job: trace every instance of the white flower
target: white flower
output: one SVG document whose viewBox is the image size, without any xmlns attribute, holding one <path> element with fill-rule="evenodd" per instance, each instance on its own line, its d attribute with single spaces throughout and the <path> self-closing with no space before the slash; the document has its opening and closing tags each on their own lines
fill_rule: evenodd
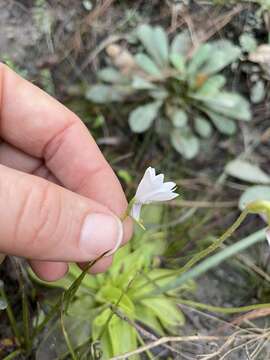
<svg viewBox="0 0 270 360">
<path fill-rule="evenodd" d="M 133 202 L 130 214 L 136 221 L 140 221 L 140 213 L 142 205 L 151 203 L 167 201 L 175 198 L 179 195 L 174 192 L 176 188 L 176 184 L 173 182 L 164 182 L 164 175 L 162 174 L 156 175 L 156 172 L 154 168 L 148 167 L 141 181 L 138 186 L 134 199 L 131 201 Z"/>
</svg>

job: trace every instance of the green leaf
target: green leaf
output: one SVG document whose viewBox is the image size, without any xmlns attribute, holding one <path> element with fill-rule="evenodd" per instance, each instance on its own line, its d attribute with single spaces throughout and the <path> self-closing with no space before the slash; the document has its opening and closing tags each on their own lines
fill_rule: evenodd
<svg viewBox="0 0 270 360">
<path fill-rule="evenodd" d="M 164 61 L 168 56 L 168 51 L 167 36 L 164 32 L 160 27 L 152 27 L 146 24 L 144 24 L 137 27 L 137 36 L 149 54 L 158 66 L 163 67 L 164 65 Z"/>
<path fill-rule="evenodd" d="M 244 210 L 248 204 L 254 201 L 270 201 L 270 186 L 256 185 L 248 188 L 248 189 L 244 191 L 239 200 L 239 209 Z"/>
<path fill-rule="evenodd" d="M 262 80 L 258 80 L 252 87 L 251 90 L 251 94 L 250 96 L 252 103 L 257 104 L 263 101 L 264 97 L 265 99 L 266 92 L 265 88 L 264 83 Z"/>
<path fill-rule="evenodd" d="M 134 350 L 137 348 L 137 336 L 135 328 L 126 321 L 121 319 L 116 315 L 114 315 L 108 325 L 108 332 L 111 344 L 112 344 L 112 353 L 110 357 L 115 355 L 120 354 Z M 133 356 L 132 358 L 137 360 L 139 356 Z"/>
<path fill-rule="evenodd" d="M 188 53 L 192 46 L 192 41 L 190 35 L 188 31 L 184 31 L 176 35 L 172 41 L 171 46 L 171 53 L 174 54 L 179 54 L 184 56 L 185 57 Z"/>
<path fill-rule="evenodd" d="M 158 26 L 154 28 L 154 42 L 153 46 L 155 46 L 157 53 L 158 53 L 162 63 L 162 65 L 166 65 L 168 63 L 169 47 L 168 42 L 168 38 L 166 33 L 162 27 Z"/>
<path fill-rule="evenodd" d="M 243 51 L 248 52 L 252 52 L 256 51 L 258 45 L 256 40 L 252 34 L 245 32 L 247 33 L 242 33 L 239 39 L 240 44 Z"/>
<path fill-rule="evenodd" d="M 196 91 L 195 96 L 195 97 L 199 98 L 198 97 L 202 98 L 203 97 L 207 97 L 213 96 L 218 93 L 225 84 L 226 83 L 226 79 L 224 76 L 220 75 L 215 75 L 217 76 L 213 76 L 207 79 L 200 88 Z"/>
<path fill-rule="evenodd" d="M 132 85 L 131 83 L 132 88 L 136 89 L 137 90 L 151 90 L 156 88 L 156 86 L 154 84 L 147 80 L 139 76 L 134 76 L 132 80 Z"/>
<path fill-rule="evenodd" d="M 169 95 L 168 91 L 164 88 L 158 87 L 156 87 L 156 89 L 151 90 L 149 93 L 150 96 L 156 100 L 160 100 L 162 101 L 166 99 Z"/>
<path fill-rule="evenodd" d="M 97 103 L 101 103 L 113 102 L 122 101 L 124 97 L 121 93 L 117 91 L 117 89 L 112 86 L 100 84 L 99 84 L 91 86 L 86 92 L 86 95 L 85 95 L 87 99 Z"/>
<path fill-rule="evenodd" d="M 95 316 L 95 311 L 92 310 L 95 309 L 96 304 L 95 299 L 87 294 L 80 294 L 76 300 L 70 304 L 70 306 L 68 310 L 68 316 L 72 318 L 73 316 L 77 319 L 85 319 L 86 313 L 87 315 L 87 319 L 89 322 L 93 320 Z"/>
<path fill-rule="evenodd" d="M 256 165 L 252 164 L 247 161 L 239 159 L 237 159 L 230 162 L 226 165 L 225 170 L 227 174 L 241 180 L 252 183 L 263 184 L 269 184 L 270 182 L 270 176 L 267 174 Z"/>
<path fill-rule="evenodd" d="M 224 116 L 214 112 L 205 109 L 204 111 L 209 117 L 219 132 L 226 135 L 234 135 L 237 129 L 236 125 L 234 121 L 225 117 Z"/>
<path fill-rule="evenodd" d="M 173 112 L 171 116 L 171 120 L 174 126 L 178 128 L 180 127 L 184 127 L 187 123 L 188 119 L 187 113 L 180 109 L 177 109 L 177 110 Z"/>
<path fill-rule="evenodd" d="M 158 297 L 156 298 L 144 299 L 141 301 L 141 305 L 142 304 L 148 308 L 158 317 L 162 324 L 165 328 L 169 326 L 181 326 L 184 324 L 185 320 L 183 315 L 181 311 L 177 307 L 173 301 L 164 297 Z"/>
<path fill-rule="evenodd" d="M 184 74 L 186 70 L 186 65 L 185 58 L 181 55 L 177 53 L 171 53 L 170 56 L 170 61 L 171 63 L 175 68 L 177 70 L 182 74 L 184 75 Z"/>
<path fill-rule="evenodd" d="M 139 302 L 136 306 L 136 319 L 151 329 L 156 333 L 160 335 L 160 336 L 164 335 L 164 332 L 157 317 L 156 316 L 153 312 L 143 305 L 140 305 Z"/>
<path fill-rule="evenodd" d="M 156 65 L 151 59 L 150 57 L 142 53 L 141 54 L 137 54 L 135 57 L 135 60 L 138 66 L 142 69 L 147 73 L 155 77 L 160 78 L 162 75 L 161 71 L 159 69 Z"/>
<path fill-rule="evenodd" d="M 134 305 L 133 304 L 129 297 L 125 294 L 124 295 L 122 290 L 112 285 L 107 284 L 109 285 L 104 285 L 97 294 L 96 297 L 97 300 L 102 303 L 109 303 L 114 304 L 120 307 L 130 316 L 134 315 L 135 311 Z"/>
<path fill-rule="evenodd" d="M 198 153 L 199 151 L 199 141 L 197 137 L 193 135 L 190 129 L 188 128 L 175 128 L 171 133 L 171 141 L 172 145 L 176 151 L 182 155 L 185 159 L 191 159 L 195 157 Z"/>
<path fill-rule="evenodd" d="M 229 117 L 233 119 L 247 121 L 251 120 L 251 113 L 249 104 L 247 100 L 246 100 L 240 95 L 236 93 L 231 93 L 223 91 L 218 93 L 213 97 L 207 97 L 198 96 L 194 97 L 203 102 L 207 108 L 215 112 Z"/>
<path fill-rule="evenodd" d="M 210 124 L 205 118 L 201 117 L 196 117 L 194 121 L 194 127 L 196 131 L 200 136 L 204 138 L 208 138 L 211 136 L 212 132 L 212 128 Z"/>
<path fill-rule="evenodd" d="M 100 314 L 96 316 L 92 324 L 92 331 L 93 339 L 96 340 L 98 339 L 102 331 L 104 326 L 108 320 L 108 319 L 111 315 L 111 310 L 107 308 L 108 309 L 103 310 Z"/>
<path fill-rule="evenodd" d="M 112 83 L 125 83 L 127 82 L 127 78 L 113 67 L 108 67 L 99 71 L 98 74 L 99 79 L 105 82 Z"/>
<path fill-rule="evenodd" d="M 201 67 L 200 71 L 205 74 L 210 75 L 220 71 L 233 62 L 239 58 L 241 54 L 241 51 L 239 47 L 234 45 L 228 40 L 219 40 L 211 43 L 211 54 L 208 58 L 203 67 Z"/>
<path fill-rule="evenodd" d="M 207 43 L 200 46 L 193 56 L 187 68 L 187 70 L 189 77 L 193 77 L 200 69 L 205 62 L 206 62 L 208 58 L 212 56 L 212 46 L 209 44 Z"/>
<path fill-rule="evenodd" d="M 158 114 L 158 112 L 162 103 L 161 101 L 154 101 L 156 102 L 149 103 L 145 105 L 137 107 L 137 108 L 130 113 L 129 118 L 129 124 L 131 128 L 132 131 L 136 133 L 140 133 L 145 131 L 149 129 L 149 128 Z"/>
<path fill-rule="evenodd" d="M 98 316 L 97 315 L 92 323 L 92 337 L 94 341 L 99 340 L 99 339 L 103 332 L 103 335 L 100 340 L 101 344 L 102 354 L 102 359 L 108 359 L 113 356 L 113 349 L 111 341 L 110 336 L 107 329 L 104 332 L 104 328 L 106 325 L 107 321 L 111 315 L 111 310 L 109 309 L 105 309 L 105 310 L 101 312 Z"/>
<path fill-rule="evenodd" d="M 154 269 L 147 273 L 147 276 L 141 276 L 135 280 L 131 289 L 130 287 L 129 294 L 137 305 L 137 302 L 142 298 L 147 298 L 151 294 L 153 290 L 157 288 L 162 287 L 174 281 L 178 277 L 178 273 L 174 270 L 156 268 L 158 269 Z M 173 291 L 170 295 L 176 295 L 181 291 L 190 291 L 188 292 L 194 291 L 195 285 L 193 282 L 190 282 L 179 288 Z M 164 248 L 164 243 L 163 246 Z"/>
</svg>

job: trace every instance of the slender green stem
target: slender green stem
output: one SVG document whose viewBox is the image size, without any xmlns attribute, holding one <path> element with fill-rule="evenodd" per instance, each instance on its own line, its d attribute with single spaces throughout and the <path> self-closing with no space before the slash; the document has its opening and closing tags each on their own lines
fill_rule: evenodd
<svg viewBox="0 0 270 360">
<path fill-rule="evenodd" d="M 64 318 L 63 309 L 61 311 L 60 322 L 61 320 L 61 326 L 65 341 L 70 354 L 72 358 L 72 360 L 78 360 L 78 358 L 74 351 L 68 334 L 65 328 L 64 322 Z M 64 295 L 62 298 L 62 303 L 64 300 Z"/>
<path fill-rule="evenodd" d="M 6 312 L 13 332 L 19 344 L 21 345 L 21 336 L 17 326 L 16 320 L 11 306 L 6 295 L 3 285 L 1 286 L 0 287 L 0 294 L 2 298 L 3 298 L 7 305 Z"/>
<path fill-rule="evenodd" d="M 226 232 L 217 239 L 209 246 L 205 249 L 196 254 L 181 268 L 175 271 L 175 275 L 181 275 L 185 273 L 192 267 L 201 260 L 219 248 L 225 240 L 227 240 L 241 224 L 245 219 L 249 212 L 248 210 L 244 210 L 233 224 L 226 231 Z M 155 279 L 156 282 L 163 279 L 167 277 L 167 275 L 163 275 Z M 147 284 L 143 284 L 139 289 L 144 287 Z"/>
<path fill-rule="evenodd" d="M 188 281 L 194 279 L 198 277 L 210 269 L 218 265 L 225 260 L 238 253 L 253 245 L 258 242 L 265 240 L 265 229 L 262 229 L 247 237 L 228 247 L 216 254 L 206 259 L 196 266 L 190 270 L 184 273 L 174 281 L 171 283 L 154 290 L 151 295 L 155 295 L 167 292 L 175 289 L 179 287 Z"/>
<path fill-rule="evenodd" d="M 227 314 L 232 314 L 237 313 L 248 312 L 254 310 L 269 308 L 270 308 L 270 303 L 256 304 L 238 307 L 230 307 L 226 308 L 224 307 L 214 306 L 194 301 L 183 299 L 179 298 L 181 299 L 175 299 L 175 301 L 179 304 L 181 304 L 186 305 L 191 307 L 209 311 L 209 312 Z"/>
<path fill-rule="evenodd" d="M 90 343 L 91 339 L 92 338 L 88 338 L 88 339 L 77 346 L 73 350 L 77 351 L 76 352 L 80 350 Z M 63 354 L 57 357 L 57 360 L 64 360 L 70 355 L 70 351 L 68 351 Z"/>
<path fill-rule="evenodd" d="M 27 354 L 31 349 L 31 342 L 30 331 L 29 322 L 30 324 L 29 318 L 30 320 L 29 313 L 29 306 L 28 302 L 27 297 L 24 286 L 23 285 L 22 292 L 22 306 L 23 320 L 24 338 L 24 343 Z"/>
<path fill-rule="evenodd" d="M 185 264 L 178 272 L 178 274 L 180 274 L 184 273 L 201 260 L 219 248 L 221 244 L 229 238 L 237 229 L 245 219 L 249 212 L 244 210 L 233 224 L 226 231 L 223 235 L 222 235 L 208 247 L 195 255 L 192 259 Z"/>
<path fill-rule="evenodd" d="M 134 204 L 136 200 L 134 196 L 129 202 L 128 206 L 126 210 L 122 216 L 121 215 L 120 219 L 123 223 L 125 219 L 129 216 L 131 209 Z"/>
<path fill-rule="evenodd" d="M 137 330 L 137 335 L 138 341 L 141 346 L 145 346 L 146 345 L 142 337 Z M 146 354 L 150 360 L 154 360 L 154 357 L 151 352 L 147 349 L 146 352 Z"/>
<path fill-rule="evenodd" d="M 22 354 L 23 352 L 23 350 L 21 349 L 19 349 L 15 351 L 10 354 L 1 360 L 12 360 L 16 358 L 17 356 Z"/>
<path fill-rule="evenodd" d="M 61 305 L 61 297 L 57 302 L 51 309 L 47 315 L 41 323 L 35 328 L 34 332 L 33 337 L 36 337 L 43 329 L 51 319 L 52 319 L 59 309 Z"/>
<path fill-rule="evenodd" d="M 80 285 L 84 278 L 88 273 L 89 269 L 98 261 L 105 256 L 107 252 L 100 256 L 96 259 L 92 261 L 85 267 L 83 272 L 76 278 L 70 286 L 64 293 L 65 310 L 66 310 L 71 300 L 75 295 Z M 36 328 L 33 335 L 33 339 L 38 333 L 40 333 L 50 320 L 55 316 L 57 312 L 59 312 L 62 306 L 62 297 L 60 297 L 55 305 L 54 305 L 45 318 Z"/>
</svg>

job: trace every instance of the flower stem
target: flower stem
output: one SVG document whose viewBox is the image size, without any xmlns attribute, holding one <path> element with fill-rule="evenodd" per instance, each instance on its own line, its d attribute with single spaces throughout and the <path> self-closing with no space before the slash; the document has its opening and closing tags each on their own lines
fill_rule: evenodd
<svg viewBox="0 0 270 360">
<path fill-rule="evenodd" d="M 128 206 L 126 210 L 122 216 L 121 215 L 120 219 L 123 223 L 125 220 L 129 215 L 133 205 L 134 205 L 135 201 L 136 201 L 135 197 L 133 197 L 128 204 Z"/>
<path fill-rule="evenodd" d="M 20 346 L 21 345 L 22 339 L 21 340 L 21 335 L 18 328 L 14 314 L 12 308 L 8 299 L 6 293 L 4 289 L 4 284 L 2 283 L 0 283 L 0 294 L 4 301 L 6 302 L 7 306 L 6 310 L 9 321 L 14 335 L 16 338 L 16 339 Z"/>
<path fill-rule="evenodd" d="M 244 210 L 233 224 L 227 229 L 223 235 L 222 235 L 208 247 L 195 255 L 192 259 L 187 262 L 178 272 L 178 274 L 181 274 L 186 272 L 187 271 L 198 262 L 214 251 L 220 247 L 222 243 L 228 239 L 237 229 L 245 219 L 249 212 L 248 210 Z"/>
<path fill-rule="evenodd" d="M 192 261 L 193 266 L 198 260 L 200 256 L 200 260 L 211 252 L 215 250 L 224 241 L 238 228 L 245 218 L 249 212 L 248 210 L 244 210 L 232 226 L 214 243 L 206 249 L 198 254 L 199 256 L 193 261 L 194 258 L 189 262 L 184 267 L 180 269 L 180 276 L 172 283 L 159 288 L 159 289 L 153 291 L 153 296 L 161 293 L 165 293 L 172 290 L 178 288 L 188 281 L 196 278 L 204 273 L 208 270 L 219 264 L 223 261 L 232 256 L 254 244 L 265 239 L 265 229 L 259 231 L 249 236 L 230 246 L 224 250 L 206 259 L 191 269 L 189 271 L 189 267 Z"/>
</svg>

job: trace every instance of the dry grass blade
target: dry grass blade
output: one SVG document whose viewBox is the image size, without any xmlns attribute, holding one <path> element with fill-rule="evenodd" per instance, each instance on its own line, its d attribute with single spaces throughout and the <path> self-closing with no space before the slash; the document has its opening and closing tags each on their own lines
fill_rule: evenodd
<svg viewBox="0 0 270 360">
<path fill-rule="evenodd" d="M 240 325 L 242 323 L 247 320 L 252 320 L 256 319 L 270 315 L 270 305 L 269 303 L 269 308 L 255 310 L 247 313 L 242 316 L 238 317 L 232 321 L 232 324 L 236 325 Z"/>
<path fill-rule="evenodd" d="M 228 351 L 231 352 L 237 348 L 253 342 L 258 341 L 262 339 L 268 338 L 270 335 L 269 331 L 264 332 L 266 333 L 261 334 L 257 334 L 239 335 L 238 332 L 230 336 L 194 336 L 172 337 L 174 336 L 163 337 L 155 341 L 145 345 L 133 351 L 123 354 L 112 357 L 110 360 L 120 360 L 129 358 L 132 356 L 140 354 L 146 351 L 170 342 L 196 342 L 203 341 L 207 342 L 212 341 L 227 340 L 232 338 L 245 342 Z M 225 359 L 224 355 L 221 359 Z M 227 356 L 228 352 L 225 355 Z M 231 341 L 227 343 L 231 343 Z M 206 359 L 210 359 L 209 357 Z"/>
<path fill-rule="evenodd" d="M 131 352 L 115 356 L 110 359 L 111 360 L 117 360 L 126 359 L 134 355 L 137 355 L 142 353 L 146 351 L 162 345 L 171 342 L 180 342 L 201 341 L 210 341 L 219 340 L 220 338 L 221 337 L 213 336 L 188 336 L 184 337 L 164 337 L 145 345 Z"/>
</svg>

